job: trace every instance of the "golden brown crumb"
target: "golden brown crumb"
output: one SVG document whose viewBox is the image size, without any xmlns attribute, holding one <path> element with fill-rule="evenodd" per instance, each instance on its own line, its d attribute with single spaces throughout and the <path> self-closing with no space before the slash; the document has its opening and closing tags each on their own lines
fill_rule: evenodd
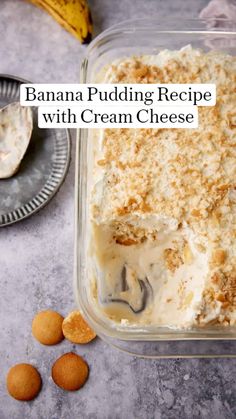
<svg viewBox="0 0 236 419">
<path fill-rule="evenodd" d="M 212 258 L 211 263 L 214 265 L 218 266 L 224 264 L 225 261 L 227 256 L 226 251 L 223 249 L 217 249 L 213 251 Z"/>
<path fill-rule="evenodd" d="M 130 238 L 126 238 L 121 236 L 120 237 L 116 239 L 116 243 L 121 244 L 119 245 L 129 246 L 139 243 L 135 240 Z"/>
<path fill-rule="evenodd" d="M 168 269 L 173 272 L 183 264 L 183 260 L 178 250 L 174 249 L 165 249 L 164 252 L 164 256 L 165 262 L 167 269 Z"/>
</svg>

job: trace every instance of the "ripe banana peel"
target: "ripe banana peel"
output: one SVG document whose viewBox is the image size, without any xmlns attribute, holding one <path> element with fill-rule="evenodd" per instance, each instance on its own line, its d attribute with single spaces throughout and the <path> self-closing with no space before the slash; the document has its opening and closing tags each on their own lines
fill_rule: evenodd
<svg viewBox="0 0 236 419">
<path fill-rule="evenodd" d="M 48 12 L 56 21 L 68 31 L 81 41 L 81 43 L 86 43 L 90 42 L 92 34 L 92 21 L 90 11 L 87 0 L 28 0 L 28 1 L 41 8 Z"/>
</svg>

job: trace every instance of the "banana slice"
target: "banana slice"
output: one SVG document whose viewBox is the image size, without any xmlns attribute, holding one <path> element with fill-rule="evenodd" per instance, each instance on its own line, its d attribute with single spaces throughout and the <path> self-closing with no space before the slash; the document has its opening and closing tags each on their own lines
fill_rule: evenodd
<svg viewBox="0 0 236 419">
<path fill-rule="evenodd" d="M 17 171 L 29 144 L 33 127 L 33 117 L 31 108 L 21 106 L 20 103 L 16 102 L 6 106 L 0 110 L 0 179 L 8 178 L 14 175 Z"/>
</svg>

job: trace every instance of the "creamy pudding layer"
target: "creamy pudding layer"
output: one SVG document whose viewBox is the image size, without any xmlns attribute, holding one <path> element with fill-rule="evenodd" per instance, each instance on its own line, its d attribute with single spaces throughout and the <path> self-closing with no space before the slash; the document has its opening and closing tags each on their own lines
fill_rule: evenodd
<svg viewBox="0 0 236 419">
<path fill-rule="evenodd" d="M 99 76 L 99 82 L 108 83 L 215 83 L 217 87 L 217 102 L 215 107 L 199 107 L 199 129 L 108 129 L 93 133 L 93 172 L 91 190 L 91 250 L 93 289 L 97 289 L 96 302 L 101 310 L 113 320 L 124 323 L 147 324 L 183 328 L 209 324 L 236 325 L 236 248 L 235 244 L 236 224 L 236 61 L 234 57 L 214 52 L 204 53 L 189 46 L 179 51 L 163 51 L 155 56 L 134 57 L 117 61 L 104 69 Z"/>
</svg>

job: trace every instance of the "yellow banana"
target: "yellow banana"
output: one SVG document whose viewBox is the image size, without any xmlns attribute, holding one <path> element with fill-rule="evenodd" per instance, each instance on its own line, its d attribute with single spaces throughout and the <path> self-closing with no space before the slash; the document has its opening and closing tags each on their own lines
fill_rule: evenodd
<svg viewBox="0 0 236 419">
<path fill-rule="evenodd" d="M 47 11 L 56 21 L 68 31 L 81 41 L 82 43 L 86 43 L 90 42 L 92 34 L 92 21 L 90 12 L 87 0 L 27 0 L 35 5 L 40 7 Z"/>
</svg>

